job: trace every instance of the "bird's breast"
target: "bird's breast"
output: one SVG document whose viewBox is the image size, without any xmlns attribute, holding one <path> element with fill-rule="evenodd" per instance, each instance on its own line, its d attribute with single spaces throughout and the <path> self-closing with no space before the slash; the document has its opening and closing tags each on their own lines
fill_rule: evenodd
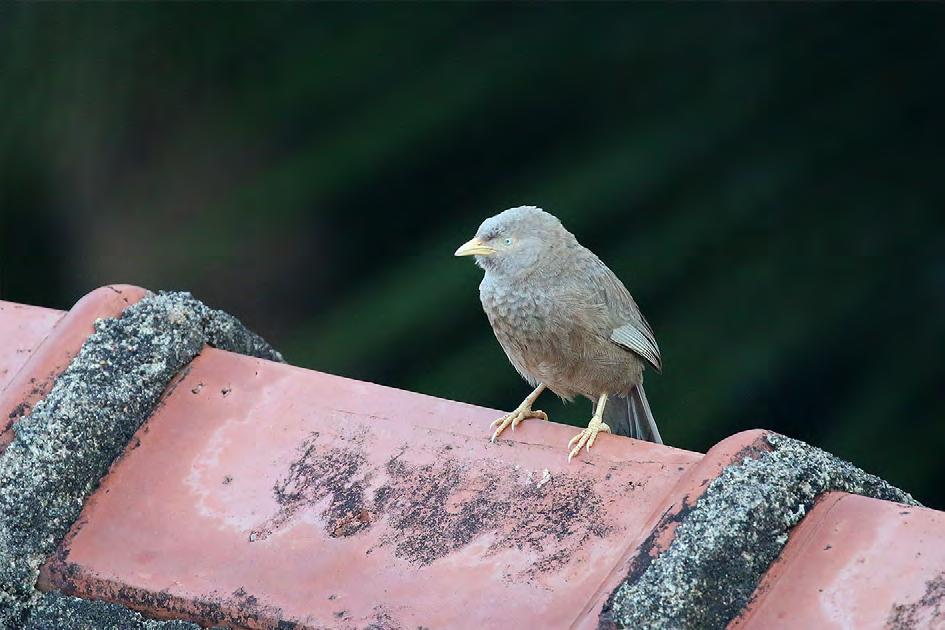
<svg viewBox="0 0 945 630">
<path fill-rule="evenodd" d="M 497 333 L 502 332 L 524 343 L 533 338 L 540 338 L 545 332 L 549 319 L 549 306 L 526 287 L 497 287 L 484 284 L 480 288 L 480 296 L 483 308 Z"/>
</svg>

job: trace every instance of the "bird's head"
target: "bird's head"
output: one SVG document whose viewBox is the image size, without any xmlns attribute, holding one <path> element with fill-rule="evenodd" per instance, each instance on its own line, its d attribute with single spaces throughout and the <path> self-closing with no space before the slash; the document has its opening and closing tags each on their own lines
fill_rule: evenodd
<svg viewBox="0 0 945 630">
<path fill-rule="evenodd" d="M 556 217 L 534 206 L 521 206 L 506 210 L 484 221 L 474 237 L 456 250 L 455 256 L 475 256 L 476 263 L 487 271 L 505 275 L 525 272 L 541 262 L 553 250 L 576 241 Z"/>
</svg>

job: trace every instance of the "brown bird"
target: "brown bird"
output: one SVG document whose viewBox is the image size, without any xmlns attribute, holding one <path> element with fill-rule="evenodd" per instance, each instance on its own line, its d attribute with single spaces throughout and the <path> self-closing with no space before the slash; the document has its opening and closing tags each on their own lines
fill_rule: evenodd
<svg viewBox="0 0 945 630">
<path fill-rule="evenodd" d="M 660 352 L 651 328 L 625 286 L 595 254 L 581 245 L 556 217 L 532 205 L 508 209 L 482 222 L 475 237 L 456 250 L 455 256 L 473 256 L 485 273 L 479 288 L 481 301 L 496 337 L 515 369 L 535 388 L 513 412 L 494 421 L 493 442 L 509 425 L 514 429 L 525 418 L 547 419 L 547 414 L 531 407 L 546 387 L 567 401 L 580 394 L 594 402 L 594 413 L 587 427 L 568 442 L 569 462 L 584 446 L 589 450 L 601 431 L 662 443 L 641 383 L 646 362 L 661 371 Z"/>
</svg>

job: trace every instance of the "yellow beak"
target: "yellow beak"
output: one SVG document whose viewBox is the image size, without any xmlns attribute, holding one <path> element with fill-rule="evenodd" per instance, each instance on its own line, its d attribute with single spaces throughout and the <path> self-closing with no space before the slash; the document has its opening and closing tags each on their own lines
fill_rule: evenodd
<svg viewBox="0 0 945 630">
<path fill-rule="evenodd" d="M 495 249 L 485 244 L 479 239 L 474 237 L 470 240 L 458 248 L 454 254 L 456 257 L 465 256 L 479 255 L 486 256 L 495 253 Z"/>
</svg>

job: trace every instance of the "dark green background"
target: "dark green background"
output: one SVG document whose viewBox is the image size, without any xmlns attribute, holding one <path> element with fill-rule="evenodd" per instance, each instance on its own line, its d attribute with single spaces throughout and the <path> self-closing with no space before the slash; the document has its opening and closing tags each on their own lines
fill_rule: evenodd
<svg viewBox="0 0 945 630">
<path fill-rule="evenodd" d="M 654 326 L 664 354 L 665 374 L 648 378 L 647 390 L 667 442 L 701 452 L 735 431 L 769 427 L 835 452 L 911 491 L 922 501 L 945 508 L 945 180 L 943 176 L 945 7 L 932 5 L 421 5 L 3 6 L 0 10 L 0 246 L 3 299 L 65 308 L 97 285 L 122 281 L 153 288 L 188 289 L 209 303 L 238 315 L 299 365 L 493 407 L 512 408 L 527 391 L 498 348 L 478 303 L 479 269 L 451 255 L 485 217 L 510 206 L 531 202 L 553 212 L 624 279 Z M 550 396 L 541 404 L 558 420 L 584 424 L 591 410 L 586 402 L 561 408 Z"/>
</svg>

